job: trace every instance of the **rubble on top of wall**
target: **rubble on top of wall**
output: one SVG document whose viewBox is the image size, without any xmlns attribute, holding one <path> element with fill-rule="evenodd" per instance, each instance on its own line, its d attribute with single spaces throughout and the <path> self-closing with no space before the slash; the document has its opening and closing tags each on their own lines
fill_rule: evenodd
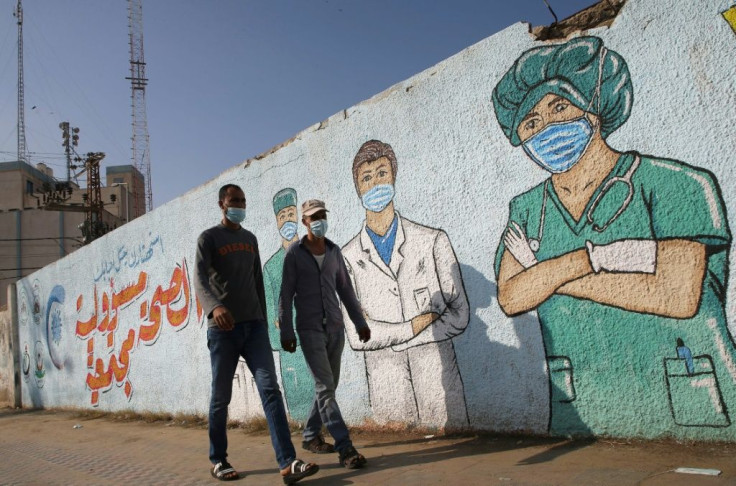
<svg viewBox="0 0 736 486">
<path fill-rule="evenodd" d="M 597 3 L 567 18 L 549 25 L 532 27 L 529 32 L 538 40 L 542 41 L 567 38 L 570 34 L 602 26 L 610 26 L 627 0 L 602 0 Z"/>
</svg>

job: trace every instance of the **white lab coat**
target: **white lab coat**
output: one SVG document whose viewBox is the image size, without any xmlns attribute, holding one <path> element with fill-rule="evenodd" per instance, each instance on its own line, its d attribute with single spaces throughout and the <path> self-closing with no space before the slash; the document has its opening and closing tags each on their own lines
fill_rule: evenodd
<svg viewBox="0 0 736 486">
<path fill-rule="evenodd" d="M 398 225 L 389 267 L 383 262 L 364 226 L 360 232 L 341 250 L 371 331 L 371 341 L 361 343 L 345 311 L 344 315 L 348 339 L 352 349 L 364 352 L 372 410 L 375 420 L 381 423 L 396 421 L 443 427 L 459 427 L 469 424 L 463 386 L 451 338 L 463 332 L 469 323 L 469 308 L 459 266 L 448 237 L 444 231 L 423 226 L 403 218 L 397 213 Z M 413 334 L 411 319 L 430 311 L 441 316 L 415 337 Z"/>
</svg>

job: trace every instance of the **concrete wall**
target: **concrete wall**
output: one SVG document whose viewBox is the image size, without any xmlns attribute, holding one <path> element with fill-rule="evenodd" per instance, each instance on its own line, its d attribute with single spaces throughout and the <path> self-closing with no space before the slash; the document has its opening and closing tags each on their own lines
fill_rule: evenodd
<svg viewBox="0 0 736 486">
<path fill-rule="evenodd" d="M 5 208 L 19 209 L 25 207 L 24 200 L 25 200 L 26 184 L 27 178 L 24 173 L 18 170 L 0 172 L 0 197 L 0 208 L 7 209 Z"/>
<path fill-rule="evenodd" d="M 14 353 L 11 348 L 12 336 L 12 329 L 10 315 L 10 310 L 0 311 L 0 405 L 6 406 L 12 402 L 12 396 L 14 376 L 14 366 L 13 359 Z"/>
<path fill-rule="evenodd" d="M 15 288 L 13 284 L 7 290 L 8 296 L 8 300 L 12 305 L 9 307 L 0 307 L 0 406 L 4 406 L 17 407 L 21 405 L 19 364 L 17 361 L 17 352 L 16 348 L 19 340 L 17 323 L 15 321 L 17 317 L 14 310 L 18 307 L 15 304 Z"/>
<path fill-rule="evenodd" d="M 329 237 L 343 248 L 357 291 L 374 330 L 374 339 L 364 348 L 349 331 L 337 399 L 348 422 L 398 423 L 540 433 L 736 440 L 736 360 L 733 343 L 734 287 L 729 283 L 731 242 L 728 221 L 736 209 L 736 179 L 733 172 L 736 60 L 736 38 L 730 0 L 693 2 L 629 0 L 610 28 L 599 28 L 561 49 L 562 40 L 537 43 L 524 24 L 516 24 L 376 96 L 302 132 L 264 156 L 241 163 L 212 180 L 18 283 L 20 350 L 24 406 L 64 406 L 202 413 L 207 412 L 210 374 L 203 315 L 192 289 L 195 238 L 222 217 L 216 203 L 218 187 L 231 181 L 244 187 L 248 201 L 247 227 L 258 236 L 263 263 L 275 256 L 283 244 L 272 200 L 281 189 L 294 188 L 299 202 L 315 197 L 326 200 L 329 210 Z M 593 138 L 576 167 L 552 177 L 525 154 L 538 146 L 514 147 L 514 132 L 525 141 L 547 124 L 577 112 L 580 117 L 588 104 Z M 361 145 L 372 138 L 392 145 L 398 169 L 375 170 L 366 175 L 394 184 L 395 196 L 381 213 L 364 210 L 354 184 L 352 162 Z M 275 352 L 291 415 L 302 419 L 309 397 L 309 378 L 302 361 Z M 386 265 L 363 229 L 366 217 L 375 222 L 395 211 L 400 214 L 394 251 Z M 240 366 L 232 407 L 236 418 L 257 415 L 260 409 L 248 373 Z M 563 96 L 521 109 L 540 76 L 552 78 L 545 91 Z M 629 173 L 628 181 L 604 193 L 598 209 L 589 211 L 606 180 Z M 420 314 L 435 318 L 424 330 L 412 326 Z M 601 104 L 590 104 L 601 68 Z M 278 265 L 266 271 L 269 284 L 278 281 Z M 520 67 L 515 77 L 501 79 L 514 64 Z M 547 53 L 532 50 L 544 44 L 552 47 Z M 616 151 L 640 153 L 619 157 Z M 366 188 L 376 181 L 361 179 Z"/>
<path fill-rule="evenodd" d="M 12 210 L 38 207 L 38 198 L 27 191 L 27 183 L 31 182 L 33 194 L 40 191 L 45 183 L 54 184 L 53 171 L 44 164 L 40 163 L 38 168 L 23 162 L 0 162 L 0 210 Z"/>
<path fill-rule="evenodd" d="M 0 242 L 0 306 L 7 306 L 7 287 L 20 276 L 28 275 L 50 263 L 74 251 L 81 245 L 82 235 L 78 226 L 85 220 L 85 213 L 72 212 L 47 211 L 40 209 L 30 209 L 22 211 L 0 212 L 0 234 L 4 236 Z M 109 213 L 105 213 L 110 221 Z"/>
</svg>

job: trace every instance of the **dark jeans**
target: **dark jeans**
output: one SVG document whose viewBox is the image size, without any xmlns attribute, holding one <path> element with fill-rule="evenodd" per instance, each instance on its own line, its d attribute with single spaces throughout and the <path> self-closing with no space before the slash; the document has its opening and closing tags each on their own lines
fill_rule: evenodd
<svg viewBox="0 0 736 486">
<path fill-rule="evenodd" d="M 281 392 L 278 385 L 273 358 L 265 321 L 247 321 L 236 324 L 233 330 L 225 331 L 218 328 L 209 328 L 207 332 L 207 344 L 210 352 L 212 372 L 212 384 L 209 417 L 210 459 L 213 465 L 227 458 L 227 440 L 226 431 L 228 407 L 231 400 L 233 381 L 239 358 L 241 355 L 254 377 L 268 424 L 273 447 L 280 468 L 285 468 L 297 457 L 292 443 Z"/>
<path fill-rule="evenodd" d="M 315 381 L 315 399 L 303 434 L 304 440 L 308 441 L 318 436 L 324 423 L 335 442 L 335 450 L 340 451 L 352 445 L 348 430 L 345 424 L 335 398 L 335 391 L 339 380 L 341 359 L 345 338 L 344 331 L 332 333 L 308 330 L 298 332 L 304 357 Z"/>
</svg>

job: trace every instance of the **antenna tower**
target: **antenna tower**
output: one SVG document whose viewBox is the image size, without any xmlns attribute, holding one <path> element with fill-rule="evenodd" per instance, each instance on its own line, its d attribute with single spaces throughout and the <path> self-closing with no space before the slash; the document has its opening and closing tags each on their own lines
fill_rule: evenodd
<svg viewBox="0 0 736 486">
<path fill-rule="evenodd" d="M 21 0 L 18 1 L 13 15 L 17 18 L 18 30 L 18 80 L 17 87 L 18 91 L 17 95 L 18 99 L 17 118 L 17 160 L 23 162 L 28 162 L 25 134 L 24 109 L 24 78 L 23 74 L 24 70 L 23 65 L 23 12 Z"/>
<path fill-rule="evenodd" d="M 130 61 L 130 77 L 125 78 L 131 80 L 132 97 L 132 157 L 133 165 L 144 177 L 143 188 L 135 180 L 133 184 L 133 191 L 135 215 L 138 216 L 152 209 L 153 200 L 152 195 L 149 144 L 149 136 L 147 122 L 145 95 L 145 90 L 148 80 L 145 75 L 144 47 L 143 38 L 143 23 L 142 0 L 128 0 Z"/>
</svg>

